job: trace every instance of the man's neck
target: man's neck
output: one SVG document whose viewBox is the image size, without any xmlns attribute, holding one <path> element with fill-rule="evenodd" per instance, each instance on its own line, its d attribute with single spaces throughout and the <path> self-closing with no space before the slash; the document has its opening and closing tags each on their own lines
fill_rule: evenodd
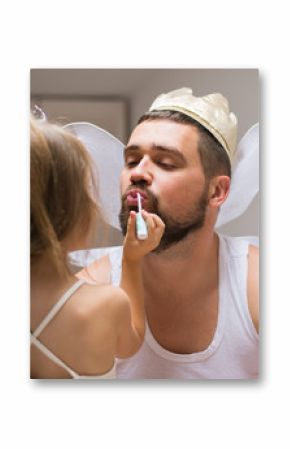
<svg viewBox="0 0 290 449">
<path fill-rule="evenodd" d="M 200 231 L 188 236 L 185 240 L 170 248 L 160 253 L 147 255 L 143 264 L 143 270 L 144 282 L 147 287 L 152 288 L 155 286 L 157 291 L 166 290 L 166 285 L 170 290 L 183 292 L 195 290 L 196 293 L 204 291 L 204 288 L 208 288 L 216 279 L 218 264 L 218 253 L 219 245 L 218 236 L 214 233 Z M 181 291 L 179 286 L 182 286 Z"/>
<path fill-rule="evenodd" d="M 160 254 L 153 254 L 146 258 L 143 267 L 143 275 L 145 291 L 145 305 L 148 322 L 153 335 L 160 345 L 170 351 L 178 353 L 190 353 L 200 351 L 206 348 L 212 340 L 217 323 L 218 309 L 218 262 L 219 242 L 217 234 L 211 234 L 199 233 L 188 237 L 185 241 L 173 248 Z"/>
</svg>

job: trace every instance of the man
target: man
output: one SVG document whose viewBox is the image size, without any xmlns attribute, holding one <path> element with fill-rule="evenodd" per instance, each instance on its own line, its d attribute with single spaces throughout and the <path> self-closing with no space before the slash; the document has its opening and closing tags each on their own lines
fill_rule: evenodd
<svg viewBox="0 0 290 449">
<path fill-rule="evenodd" d="M 231 178 L 231 160 L 235 149 L 237 125 L 236 117 L 230 113 L 227 100 L 221 94 L 214 94 L 203 97 L 194 97 L 190 89 L 184 88 L 157 97 L 149 111 L 141 118 L 130 137 L 124 153 L 125 165 L 121 177 L 122 209 L 120 213 L 120 222 L 124 234 L 130 209 L 137 209 L 137 192 L 141 195 L 143 208 L 160 216 L 165 224 L 165 232 L 158 248 L 143 259 L 143 279 L 147 321 L 146 339 L 140 351 L 133 358 L 118 362 L 118 377 L 130 379 L 158 378 L 169 379 L 249 379 L 258 377 L 258 249 L 242 240 L 218 235 L 214 230 L 219 211 L 229 194 Z M 120 256 L 117 250 L 111 258 L 112 278 L 116 283 L 120 273 Z M 105 259 L 97 264 L 101 271 L 110 266 Z M 97 273 L 96 265 L 87 272 Z"/>
</svg>

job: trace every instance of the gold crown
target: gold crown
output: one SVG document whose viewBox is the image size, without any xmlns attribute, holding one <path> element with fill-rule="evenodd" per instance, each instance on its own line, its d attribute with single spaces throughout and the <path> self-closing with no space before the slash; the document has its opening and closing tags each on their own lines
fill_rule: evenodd
<svg viewBox="0 0 290 449">
<path fill-rule="evenodd" d="M 190 88 L 181 88 L 168 93 L 159 95 L 152 104 L 149 111 L 158 110 L 168 110 L 180 112 L 194 119 L 206 128 L 220 143 L 226 151 L 232 160 L 236 145 L 237 133 L 237 119 L 234 113 L 230 112 L 227 99 L 222 95 L 218 93 L 211 94 L 201 97 L 194 97 Z"/>
</svg>

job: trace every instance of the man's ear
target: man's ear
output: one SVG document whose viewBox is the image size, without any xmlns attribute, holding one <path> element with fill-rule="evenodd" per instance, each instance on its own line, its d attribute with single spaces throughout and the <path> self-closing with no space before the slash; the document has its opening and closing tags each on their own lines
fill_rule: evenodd
<svg viewBox="0 0 290 449">
<path fill-rule="evenodd" d="M 230 181 L 231 183 L 230 177 L 223 175 L 219 176 L 217 176 L 211 179 L 209 186 L 209 205 L 215 208 L 218 208 L 223 204 L 227 197 L 229 193 L 230 187 Z"/>
</svg>

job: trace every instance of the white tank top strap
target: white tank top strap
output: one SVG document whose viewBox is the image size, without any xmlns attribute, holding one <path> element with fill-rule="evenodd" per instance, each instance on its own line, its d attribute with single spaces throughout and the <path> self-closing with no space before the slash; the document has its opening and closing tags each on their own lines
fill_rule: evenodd
<svg viewBox="0 0 290 449">
<path fill-rule="evenodd" d="M 248 304 L 247 288 L 248 270 L 248 262 L 249 246 L 253 243 L 246 237 L 234 237 L 220 236 L 220 240 L 222 244 L 222 252 L 224 271 L 224 278 L 221 284 L 221 290 L 224 297 L 228 296 L 227 290 L 231 287 L 231 299 L 238 314 L 239 319 L 248 335 L 254 342 L 259 342 L 259 337 L 253 323 Z"/>
<path fill-rule="evenodd" d="M 227 237 L 229 236 L 219 234 L 219 239 L 221 247 L 221 251 L 226 259 L 229 257 L 238 258 L 247 256 L 250 242 L 247 237 Z"/>
<path fill-rule="evenodd" d="M 113 367 L 107 372 L 103 374 L 97 375 L 81 375 L 76 372 L 66 364 L 58 357 L 49 350 L 44 344 L 31 334 L 30 338 L 31 344 L 33 344 L 47 357 L 53 362 L 59 366 L 64 369 L 70 374 L 73 379 L 88 379 L 92 380 L 95 379 L 99 380 L 106 379 L 116 379 L 116 363 L 114 363 Z"/>
<path fill-rule="evenodd" d="M 81 279 L 71 286 L 59 300 L 52 308 L 38 326 L 32 334 L 34 337 L 38 337 L 44 329 L 55 316 L 77 289 L 81 287 L 86 281 L 82 279 Z"/>
<path fill-rule="evenodd" d="M 78 378 L 79 376 L 76 372 L 69 367 L 58 357 L 54 354 L 40 341 L 32 334 L 31 334 L 30 338 L 31 344 L 33 344 L 46 356 L 53 362 L 59 366 L 65 369 L 72 377 L 73 378 Z"/>
</svg>

